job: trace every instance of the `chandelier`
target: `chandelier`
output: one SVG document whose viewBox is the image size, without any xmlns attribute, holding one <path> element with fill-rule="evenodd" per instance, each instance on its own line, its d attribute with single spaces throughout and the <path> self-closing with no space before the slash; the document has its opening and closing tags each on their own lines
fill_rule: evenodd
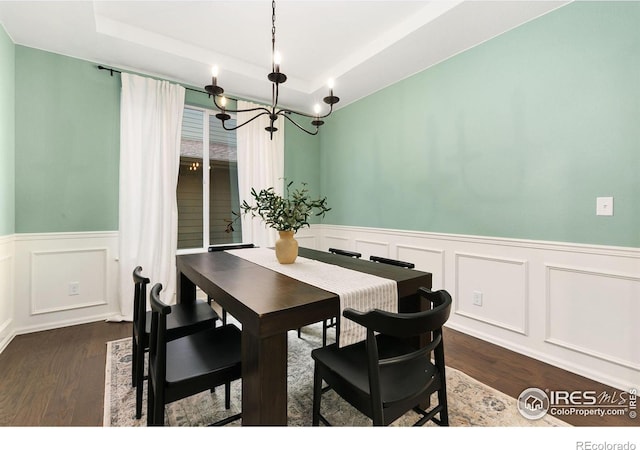
<svg viewBox="0 0 640 450">
<path fill-rule="evenodd" d="M 272 70 L 267 77 L 272 84 L 272 100 L 270 108 L 260 107 L 248 109 L 231 110 L 226 108 L 227 99 L 223 95 L 224 89 L 217 84 L 218 69 L 214 66 L 212 70 L 212 84 L 205 86 L 205 90 L 213 97 L 213 103 L 220 112 L 215 115 L 221 121 L 224 130 L 234 130 L 243 126 L 263 115 L 269 115 L 270 125 L 264 129 L 270 134 L 270 139 L 273 139 L 273 133 L 279 129 L 274 126 L 279 117 L 284 117 L 301 130 L 311 135 L 317 135 L 320 126 L 324 124 L 323 119 L 329 116 L 333 110 L 333 105 L 339 102 L 339 97 L 333 95 L 333 80 L 328 81 L 329 95 L 322 99 L 329 107 L 329 112 L 320 116 L 321 108 L 317 103 L 314 108 L 315 114 L 307 114 L 278 106 L 279 88 L 287 79 L 286 75 L 280 71 L 281 57 L 275 49 L 275 35 L 276 31 L 275 22 L 276 18 L 275 7 L 275 0 L 272 0 Z M 233 113 L 244 112 L 256 112 L 255 116 L 238 125 L 231 127 L 226 127 L 226 121 L 230 119 L 229 112 Z M 315 128 L 311 131 L 295 121 L 291 116 L 292 114 L 312 119 L 310 125 Z"/>
</svg>

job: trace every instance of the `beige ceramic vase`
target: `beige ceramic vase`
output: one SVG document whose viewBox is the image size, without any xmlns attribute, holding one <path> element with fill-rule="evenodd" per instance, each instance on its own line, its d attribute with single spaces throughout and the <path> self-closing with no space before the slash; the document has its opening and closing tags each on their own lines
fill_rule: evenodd
<svg viewBox="0 0 640 450">
<path fill-rule="evenodd" d="M 294 231 L 279 231 L 279 239 L 276 240 L 275 247 L 276 256 L 280 264 L 291 264 L 296 260 L 298 253 L 298 243 L 294 237 Z"/>
</svg>

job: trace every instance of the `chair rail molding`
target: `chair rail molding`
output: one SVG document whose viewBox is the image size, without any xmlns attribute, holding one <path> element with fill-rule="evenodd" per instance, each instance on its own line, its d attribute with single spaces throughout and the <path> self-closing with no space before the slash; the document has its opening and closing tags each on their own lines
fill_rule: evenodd
<svg viewBox="0 0 640 450">
<path fill-rule="evenodd" d="M 454 310 L 446 326 L 622 390 L 637 385 L 640 379 L 640 354 L 637 350 L 640 334 L 637 319 L 640 315 L 640 248 L 623 247 L 415 231 L 322 224 L 311 227 L 319 236 L 320 250 L 335 246 L 361 252 L 366 260 L 373 254 L 369 243 L 375 243 L 376 255 L 415 262 L 416 269 L 433 273 L 433 289 L 447 289 L 454 296 Z"/>
</svg>

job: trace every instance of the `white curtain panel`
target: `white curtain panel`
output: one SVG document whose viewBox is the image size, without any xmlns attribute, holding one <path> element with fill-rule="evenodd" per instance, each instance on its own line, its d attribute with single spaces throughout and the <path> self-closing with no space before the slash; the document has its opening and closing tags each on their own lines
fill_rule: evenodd
<svg viewBox="0 0 640 450">
<path fill-rule="evenodd" d="M 271 124 L 268 115 L 264 115 L 237 129 L 237 148 L 239 193 L 240 203 L 244 200 L 253 205 L 250 189 L 254 188 L 258 192 L 262 189 L 273 187 L 277 193 L 282 194 L 283 190 L 284 164 L 284 118 L 280 117 L 275 125 L 278 129 L 273 135 L 273 141 L 265 128 Z M 242 230 L 244 242 L 250 242 L 261 247 L 274 246 L 277 234 L 273 229 L 266 227 L 259 217 L 253 218 L 248 214 L 241 217 Z M 241 124 L 250 119 L 257 113 L 253 112 L 237 114 L 237 123 Z M 261 105 L 239 100 L 238 105 L 238 110 L 261 107 Z"/>
<path fill-rule="evenodd" d="M 185 87 L 122 72 L 119 207 L 119 291 L 121 320 L 132 320 L 133 298 L 132 272 L 139 264 L 143 269 L 143 274 L 151 280 L 151 285 L 160 282 L 163 286 L 163 300 L 168 303 L 174 302 L 176 288 L 177 208 L 176 190 L 179 166 L 181 130 L 185 93 Z"/>
</svg>

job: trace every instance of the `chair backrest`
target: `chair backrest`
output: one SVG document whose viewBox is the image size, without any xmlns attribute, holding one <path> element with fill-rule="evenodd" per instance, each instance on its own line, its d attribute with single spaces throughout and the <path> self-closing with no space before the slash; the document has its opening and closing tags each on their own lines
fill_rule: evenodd
<svg viewBox="0 0 640 450">
<path fill-rule="evenodd" d="M 376 256 L 370 256 L 370 261 L 386 264 L 412 269 L 416 267 L 414 263 L 382 257 Z"/>
<path fill-rule="evenodd" d="M 383 379 L 380 374 L 382 370 L 392 370 L 403 373 L 409 378 L 412 370 L 423 371 L 427 362 L 431 360 L 432 351 L 437 371 L 441 378 L 435 385 L 441 386 L 445 384 L 444 377 L 445 370 L 444 353 L 444 344 L 442 340 L 442 327 L 449 317 L 451 309 L 451 297 L 448 292 L 443 290 L 434 292 L 421 287 L 417 293 L 431 302 L 433 306 L 430 310 L 413 313 L 390 313 L 385 311 L 375 310 L 363 313 L 350 309 L 344 309 L 344 316 L 367 328 L 367 367 L 372 406 L 378 404 L 379 408 L 372 407 L 374 423 L 383 421 L 382 409 L 383 407 L 382 394 Z M 418 349 L 402 344 L 400 340 L 396 340 L 396 345 L 385 344 L 384 352 L 391 353 L 381 355 L 378 351 L 378 341 L 376 337 L 376 331 L 381 333 L 380 337 L 388 335 L 398 338 L 425 335 L 431 340 L 424 346 Z M 410 408 L 415 405 L 412 401 L 427 394 L 431 383 L 427 382 L 410 397 L 396 402 Z M 396 408 L 389 405 L 383 408 Z"/>
<path fill-rule="evenodd" d="M 344 308 L 343 315 L 347 318 L 363 326 L 369 330 L 391 336 L 402 338 L 412 337 L 439 330 L 449 317 L 452 301 L 450 294 L 445 290 L 434 291 L 424 288 L 420 288 L 417 294 L 431 303 L 431 309 L 413 313 L 393 313 L 376 309 L 362 312 L 349 308 Z"/>
<path fill-rule="evenodd" d="M 330 248 L 327 250 L 331 253 L 355 258 L 359 258 L 363 255 L 361 253 L 352 251 L 335 248 Z"/>
<path fill-rule="evenodd" d="M 379 405 L 371 408 L 374 422 L 379 423 L 387 419 L 386 414 L 382 412 L 383 407 L 389 410 L 389 420 L 394 420 L 406 411 L 402 405 L 410 408 L 415 405 L 414 401 L 428 394 L 433 385 L 445 388 L 445 374 L 444 347 L 442 339 L 442 327 L 449 317 L 452 301 L 451 297 L 447 291 L 442 290 L 434 292 L 425 288 L 419 288 L 418 295 L 432 302 L 432 309 L 414 313 L 391 313 L 378 310 L 374 310 L 362 313 L 348 308 L 342 312 L 345 317 L 367 327 L 366 348 L 371 405 Z M 438 376 L 437 382 L 427 380 L 415 386 L 416 390 L 411 396 L 397 401 L 395 405 L 390 404 L 384 405 L 382 397 L 383 389 L 394 389 L 380 376 L 383 370 L 406 374 L 407 379 L 411 379 L 412 370 L 423 372 L 431 359 L 432 351 Z M 400 339 L 418 335 L 426 336 L 429 341 L 422 347 L 418 349 L 408 346 Z M 384 345 L 383 355 L 379 353 L 376 331 L 380 333 L 379 338 L 390 336 L 395 345 L 388 342 Z M 421 378 L 416 371 L 417 379 Z"/>
<path fill-rule="evenodd" d="M 146 321 L 146 287 L 150 282 L 150 280 L 142 275 L 142 270 L 141 266 L 137 266 L 133 272 L 134 291 L 133 318 L 133 326 L 138 336 L 143 335 L 145 331 Z"/>
<path fill-rule="evenodd" d="M 255 245 L 252 243 L 242 243 L 240 244 L 229 244 L 217 245 L 209 246 L 208 248 L 208 252 L 224 251 L 229 250 L 238 249 L 251 248 L 255 248 Z"/>
<path fill-rule="evenodd" d="M 150 294 L 150 300 L 152 312 L 151 331 L 149 341 L 149 376 L 153 378 L 153 383 L 163 383 L 166 378 L 166 331 L 167 315 L 171 313 L 171 306 L 165 304 L 161 301 L 159 296 L 162 289 L 162 283 L 157 283 L 152 288 Z"/>
</svg>

